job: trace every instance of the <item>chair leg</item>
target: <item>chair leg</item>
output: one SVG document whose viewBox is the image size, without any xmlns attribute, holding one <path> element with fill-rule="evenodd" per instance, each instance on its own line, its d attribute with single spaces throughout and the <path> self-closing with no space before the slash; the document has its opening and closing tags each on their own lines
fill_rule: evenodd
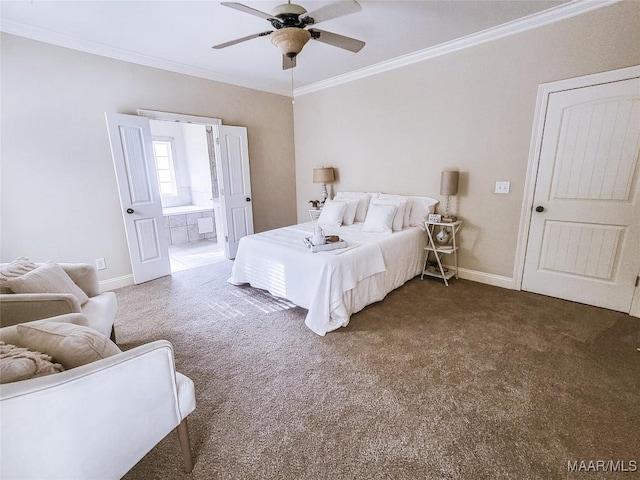
<svg viewBox="0 0 640 480">
<path fill-rule="evenodd" d="M 192 472 L 193 467 L 193 463 L 191 453 L 189 434 L 188 430 L 187 419 L 185 418 L 176 428 L 177 433 L 184 465 L 184 470 L 188 473 Z"/>
<path fill-rule="evenodd" d="M 116 339 L 115 332 L 115 328 L 116 327 L 112 326 L 110 338 L 112 342 L 117 344 Z"/>
</svg>

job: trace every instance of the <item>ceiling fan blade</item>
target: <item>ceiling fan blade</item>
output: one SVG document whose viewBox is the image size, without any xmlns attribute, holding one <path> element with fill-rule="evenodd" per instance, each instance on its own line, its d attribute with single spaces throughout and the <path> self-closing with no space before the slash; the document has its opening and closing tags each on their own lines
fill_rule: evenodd
<svg viewBox="0 0 640 480">
<path fill-rule="evenodd" d="M 282 69 L 285 70 L 290 69 L 296 67 L 296 57 L 292 58 L 290 58 L 283 54 L 282 58 L 283 60 L 283 64 Z"/>
<path fill-rule="evenodd" d="M 354 0 L 350 0 L 348 1 L 341 1 L 335 2 L 320 8 L 313 12 L 306 14 L 305 17 L 310 17 L 314 20 L 313 24 L 317 24 L 321 22 L 347 15 L 363 10 L 358 2 Z"/>
<path fill-rule="evenodd" d="M 280 19 L 277 18 L 269 14 L 236 2 L 221 2 L 221 5 L 241 11 L 246 13 L 266 19 L 270 21 L 275 20 L 281 23 Z"/>
<path fill-rule="evenodd" d="M 272 31 L 267 31 L 255 34 L 254 34 L 223 43 L 211 47 L 215 49 L 220 49 L 240 43 L 245 41 L 264 36 L 266 36 L 272 33 Z"/>
<path fill-rule="evenodd" d="M 312 35 L 312 38 L 318 41 L 347 50 L 357 53 L 365 46 L 365 42 L 349 37 L 317 29 L 309 29 L 309 31 Z"/>
</svg>

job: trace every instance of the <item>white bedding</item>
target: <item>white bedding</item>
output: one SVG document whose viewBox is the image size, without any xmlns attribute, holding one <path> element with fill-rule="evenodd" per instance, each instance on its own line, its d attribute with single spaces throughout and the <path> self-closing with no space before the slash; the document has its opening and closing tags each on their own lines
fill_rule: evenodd
<svg viewBox="0 0 640 480">
<path fill-rule="evenodd" d="M 285 298 L 309 311 L 304 322 L 311 330 L 320 335 L 347 325 L 351 314 L 358 312 L 367 305 L 383 299 L 388 293 L 421 272 L 423 260 L 421 254 L 426 243 L 424 231 L 417 227 L 410 227 L 390 234 L 362 233 L 362 223 L 334 228 L 325 228 L 326 235 L 338 235 L 348 243 L 346 248 L 325 252 L 311 253 L 304 244 L 303 238 L 312 236 L 315 221 L 246 236 L 241 239 L 228 283 L 238 285 L 248 283 L 253 287 L 267 290 L 273 295 Z"/>
</svg>

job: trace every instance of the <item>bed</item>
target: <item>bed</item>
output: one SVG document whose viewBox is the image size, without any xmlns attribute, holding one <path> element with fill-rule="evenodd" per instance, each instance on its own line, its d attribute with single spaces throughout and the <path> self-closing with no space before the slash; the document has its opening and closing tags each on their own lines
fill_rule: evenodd
<svg viewBox="0 0 640 480">
<path fill-rule="evenodd" d="M 330 251 L 313 253 L 305 246 L 304 239 L 312 236 L 316 222 L 308 222 L 243 237 L 240 241 L 229 283 L 236 285 L 249 284 L 253 287 L 266 290 L 274 296 L 285 298 L 295 304 L 308 310 L 305 325 L 317 334 L 321 335 L 347 325 L 352 315 L 370 304 L 381 300 L 389 293 L 420 273 L 424 262 L 423 253 L 427 238 L 422 227 L 410 226 L 391 233 L 372 233 L 363 231 L 364 222 L 356 222 L 349 225 L 333 226 L 322 225 L 326 235 L 337 235 L 347 243 L 347 247 Z"/>
</svg>

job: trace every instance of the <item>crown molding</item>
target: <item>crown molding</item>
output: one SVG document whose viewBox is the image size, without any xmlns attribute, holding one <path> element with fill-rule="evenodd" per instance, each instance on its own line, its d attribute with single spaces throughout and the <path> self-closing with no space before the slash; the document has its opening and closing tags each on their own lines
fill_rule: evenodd
<svg viewBox="0 0 640 480">
<path fill-rule="evenodd" d="M 329 88 L 370 76 L 396 69 L 432 58 L 464 49 L 546 25 L 616 3 L 623 0 L 574 0 L 566 4 L 473 34 L 342 75 L 295 89 L 293 93 L 294 97 Z M 0 31 L 38 41 L 88 53 L 159 69 L 280 95 L 291 97 L 292 91 L 272 84 L 252 81 L 201 68 L 162 59 L 75 38 L 66 35 L 0 18 Z"/>
<path fill-rule="evenodd" d="M 342 75 L 299 88 L 294 90 L 294 97 L 303 95 L 392 70 L 433 58 L 520 33 L 592 11 L 616 3 L 622 0 L 573 0 L 571 2 L 494 27 L 422 50 L 386 61 Z"/>
<path fill-rule="evenodd" d="M 285 90 L 274 85 L 254 82 L 205 69 L 166 60 L 104 45 L 99 43 L 82 40 L 47 30 L 4 19 L 0 20 L 0 31 L 9 34 L 88 53 L 150 67 L 233 85 L 291 97 L 291 90 Z"/>
</svg>

